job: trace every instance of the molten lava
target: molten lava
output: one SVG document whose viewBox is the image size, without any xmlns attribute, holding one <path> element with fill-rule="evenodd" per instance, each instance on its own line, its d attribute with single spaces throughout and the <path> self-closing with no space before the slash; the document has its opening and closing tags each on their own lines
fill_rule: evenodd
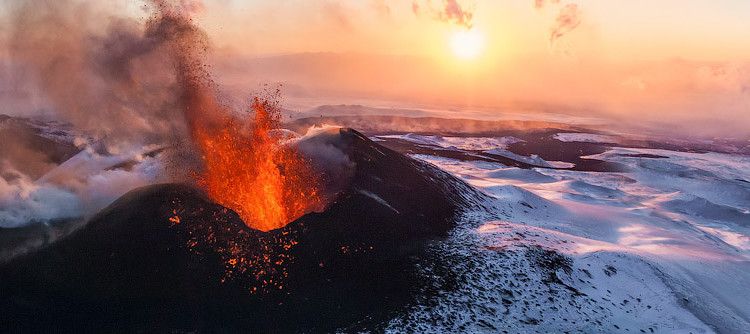
<svg viewBox="0 0 750 334">
<path fill-rule="evenodd" d="M 322 201 L 318 188 L 319 179 L 314 173 L 309 162 L 304 159 L 295 148 L 285 144 L 289 138 L 278 131 L 280 123 L 280 110 L 276 103 L 255 98 L 252 109 L 255 114 L 253 119 L 236 117 L 227 120 L 224 125 L 217 128 L 198 128 L 194 130 L 194 139 L 203 156 L 204 171 L 196 173 L 200 185 L 214 201 L 237 212 L 246 224 L 255 229 L 267 231 L 279 228 L 308 212 L 321 209 Z"/>
</svg>

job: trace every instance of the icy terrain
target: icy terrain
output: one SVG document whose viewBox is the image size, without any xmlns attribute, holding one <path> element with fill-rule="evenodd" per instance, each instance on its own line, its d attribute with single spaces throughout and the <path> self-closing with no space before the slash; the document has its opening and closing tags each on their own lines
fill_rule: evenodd
<svg viewBox="0 0 750 334">
<path fill-rule="evenodd" d="M 445 257 L 424 266 L 425 275 L 456 277 L 453 282 L 439 282 L 422 302 L 389 324 L 392 331 L 441 332 L 528 332 L 733 333 L 748 332 L 750 322 L 750 222 L 750 157 L 716 153 L 692 153 L 664 150 L 615 147 L 601 154 L 585 157 L 623 164 L 628 168 L 621 172 L 590 172 L 551 168 L 518 168 L 481 160 L 463 160 L 428 154 L 411 154 L 460 177 L 494 197 L 485 210 L 468 213 L 449 239 L 435 246 L 437 252 Z M 560 141 L 603 141 L 607 139 L 579 134 L 555 137 Z M 466 138 L 466 144 L 454 139 L 449 145 L 469 147 L 477 139 Z"/>
<path fill-rule="evenodd" d="M 613 143 L 618 141 L 614 137 L 605 135 L 601 135 L 584 133 L 559 133 L 554 136 L 555 140 L 556 139 L 563 142 L 582 142 L 605 143 Z"/>
<path fill-rule="evenodd" d="M 405 135 L 386 135 L 374 137 L 377 141 L 378 138 L 395 138 L 407 140 L 418 144 L 445 147 L 453 147 L 465 150 L 489 150 L 505 148 L 510 144 L 519 142 L 523 142 L 523 140 L 511 136 L 499 137 L 463 137 L 441 136 L 427 136 L 410 133 Z"/>
</svg>

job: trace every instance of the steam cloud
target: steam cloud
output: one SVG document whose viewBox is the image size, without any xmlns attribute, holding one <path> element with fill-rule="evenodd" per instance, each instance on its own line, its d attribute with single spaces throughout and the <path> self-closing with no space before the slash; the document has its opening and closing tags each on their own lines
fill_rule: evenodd
<svg viewBox="0 0 750 334">
<path fill-rule="evenodd" d="M 32 180 L 29 176 L 14 169 L 6 164 L 0 165 L 0 220 L 0 227 L 18 227 L 34 222 L 45 222 L 57 219 L 80 218 L 104 207 L 130 189 L 160 181 L 160 175 L 163 169 L 159 160 L 152 158 L 148 158 L 138 162 L 131 170 L 118 169 L 97 171 L 91 174 L 79 174 L 80 169 L 68 168 L 55 169 L 57 173 L 74 173 L 80 175 L 54 180 Z M 81 152 L 87 159 L 86 164 L 103 162 L 117 157 L 99 155 L 93 152 Z"/>
<path fill-rule="evenodd" d="M 431 16 L 440 21 L 455 24 L 470 29 L 473 27 L 472 21 L 474 14 L 473 15 L 474 7 L 468 8 L 459 4 L 457 0 L 442 0 L 442 6 L 439 8 L 435 8 L 430 5 L 430 1 L 427 1 L 425 6 L 420 5 L 420 0 L 414 0 L 412 4 L 412 9 L 415 15 L 419 15 L 424 8 Z"/>
<path fill-rule="evenodd" d="M 295 144 L 302 153 L 313 162 L 315 168 L 324 175 L 325 182 L 323 192 L 328 196 L 333 196 L 346 186 L 354 176 L 355 170 L 355 163 L 350 160 L 348 155 L 339 148 L 335 143 L 340 141 L 339 136 L 339 132 L 340 126 L 324 124 L 322 127 L 310 127 L 305 135 L 297 140 Z"/>
</svg>

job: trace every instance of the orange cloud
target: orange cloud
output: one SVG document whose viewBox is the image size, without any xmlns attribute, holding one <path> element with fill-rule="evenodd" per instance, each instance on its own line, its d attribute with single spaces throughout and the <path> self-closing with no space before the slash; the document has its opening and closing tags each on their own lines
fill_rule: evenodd
<svg viewBox="0 0 750 334">
<path fill-rule="evenodd" d="M 443 0 L 441 7 L 437 8 L 430 6 L 429 0 L 424 7 L 421 5 L 419 0 L 414 0 L 412 4 L 412 9 L 415 15 L 419 16 L 423 8 L 435 19 L 443 22 L 455 24 L 466 28 L 471 29 L 473 25 L 472 21 L 474 16 L 474 7 L 467 7 L 462 5 L 456 0 Z"/>
</svg>

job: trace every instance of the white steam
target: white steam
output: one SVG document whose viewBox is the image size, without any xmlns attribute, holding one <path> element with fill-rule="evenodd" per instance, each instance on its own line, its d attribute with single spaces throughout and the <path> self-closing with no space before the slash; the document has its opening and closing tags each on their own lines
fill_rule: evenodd
<svg viewBox="0 0 750 334">
<path fill-rule="evenodd" d="M 83 218 L 92 214 L 109 204 L 125 193 L 135 188 L 158 182 L 163 171 L 163 167 L 159 157 L 150 157 L 130 152 L 116 155 L 100 154 L 92 150 L 88 149 L 81 152 L 37 180 L 33 180 L 27 175 L 10 167 L 4 160 L 0 166 L 0 227 L 7 228 L 19 227 L 32 223 L 39 222 L 43 223 L 59 219 Z"/>
<path fill-rule="evenodd" d="M 325 186 L 324 192 L 329 196 L 333 196 L 349 184 L 354 176 L 356 166 L 345 151 L 347 145 L 342 139 L 340 132 L 341 127 L 330 125 L 325 125 L 318 127 L 311 127 L 308 131 L 305 136 L 297 140 L 295 144 L 303 155 L 311 160 L 314 167 L 324 174 Z"/>
</svg>

